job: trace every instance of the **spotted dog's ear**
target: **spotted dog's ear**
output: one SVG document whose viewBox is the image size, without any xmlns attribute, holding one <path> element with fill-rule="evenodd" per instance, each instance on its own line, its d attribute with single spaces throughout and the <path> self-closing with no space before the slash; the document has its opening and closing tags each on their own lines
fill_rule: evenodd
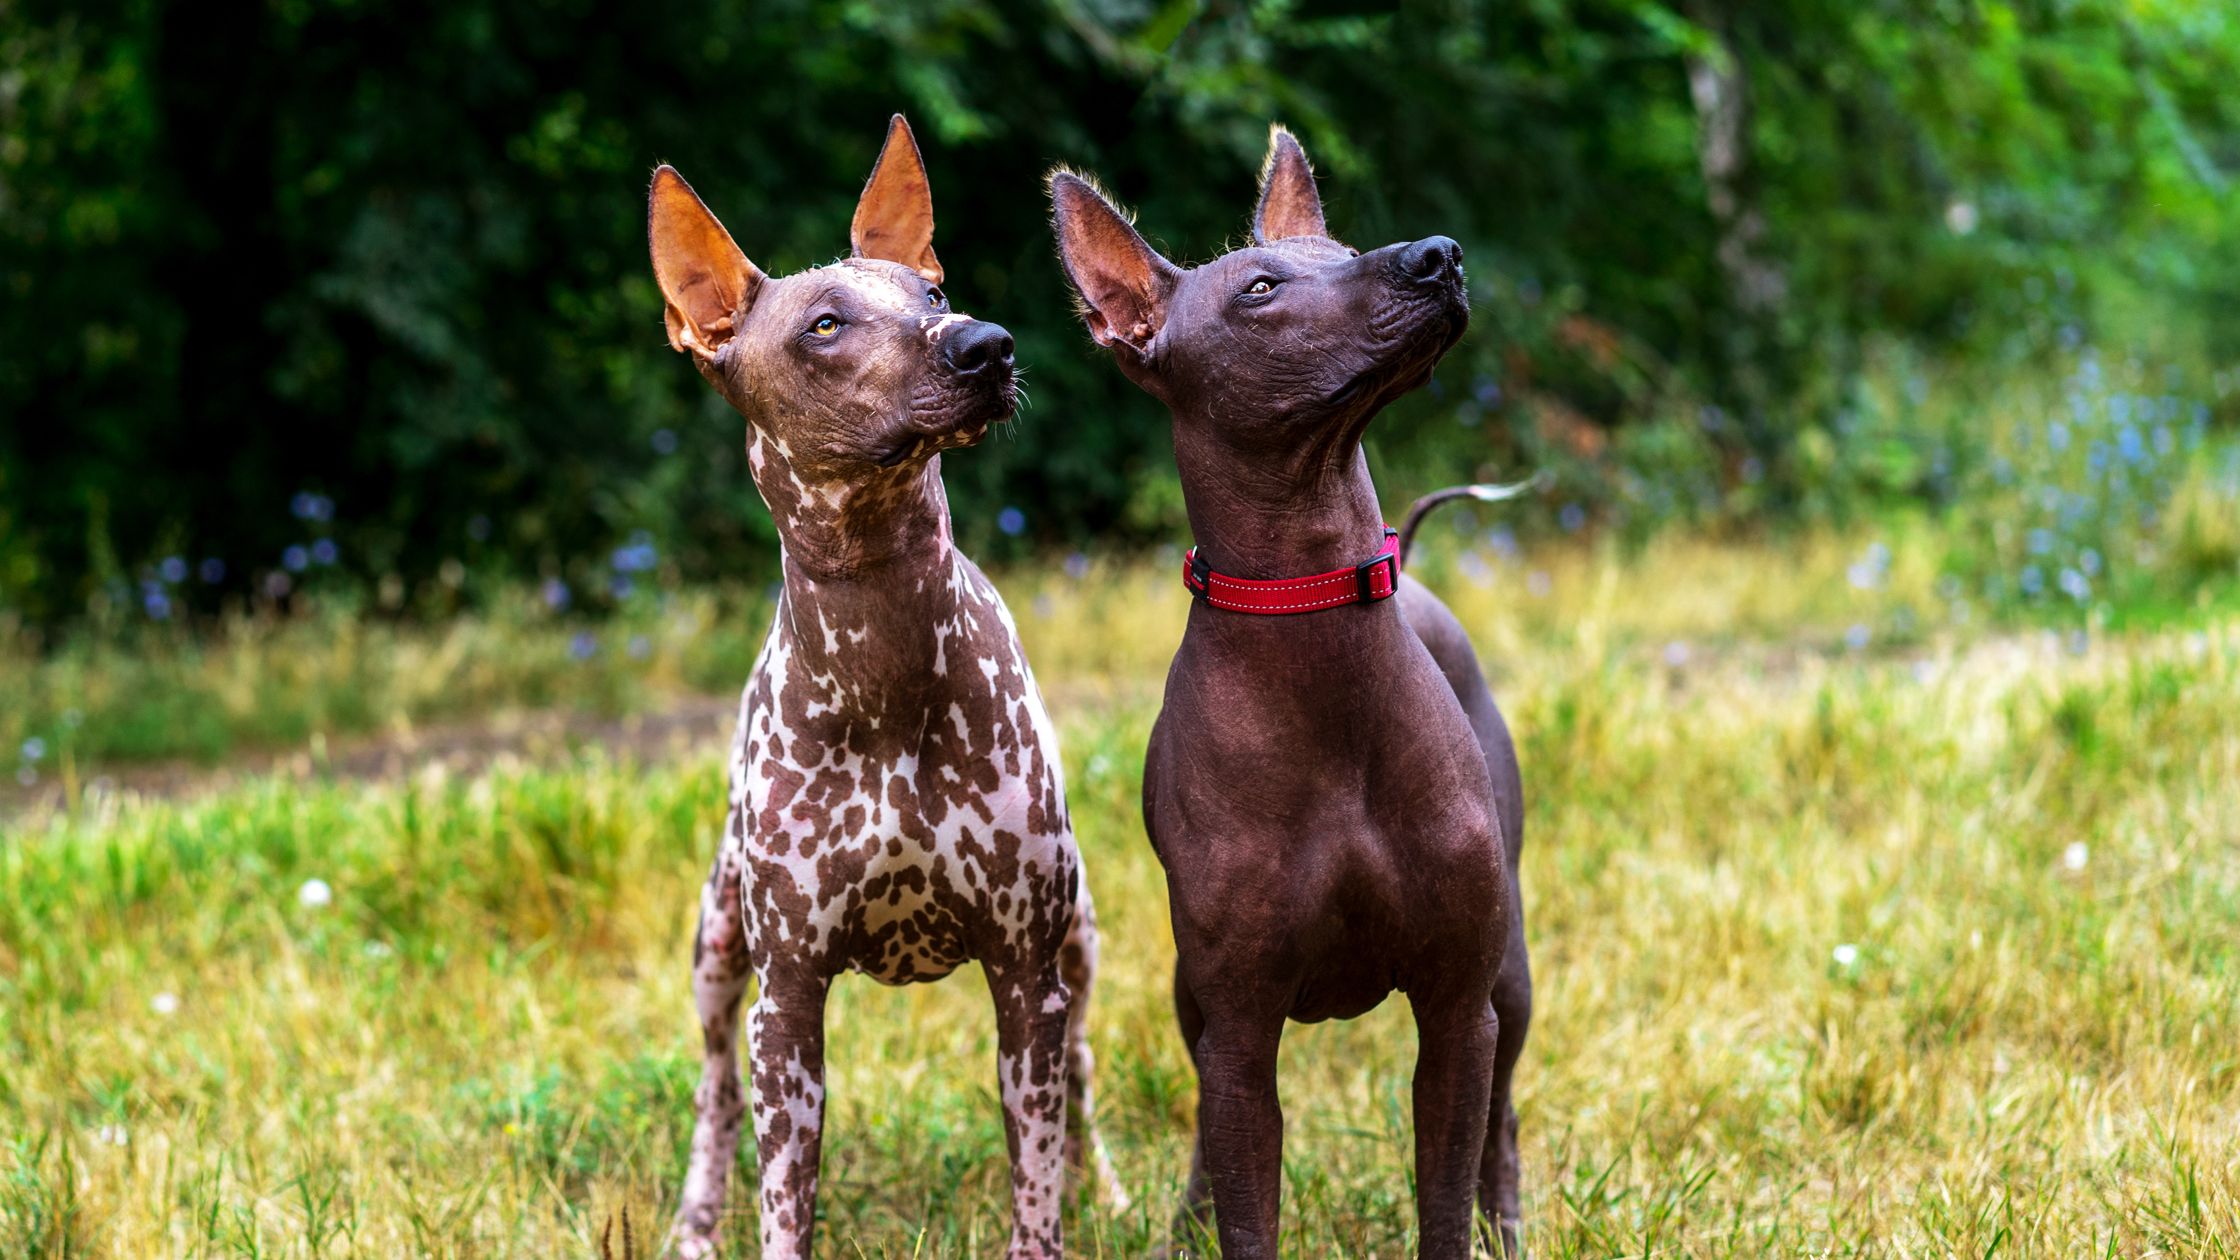
<svg viewBox="0 0 2240 1260">
<path fill-rule="evenodd" d="M 1082 317 L 1093 338 L 1101 345 L 1121 344 L 1141 352 L 1163 326 L 1169 301 L 1182 273 L 1139 236 L 1125 215 L 1087 179 L 1060 169 L 1049 178 L 1054 227 L 1064 268 L 1079 297 Z"/>
<path fill-rule="evenodd" d="M 899 113 L 892 117 L 884 146 L 860 198 L 851 225 L 851 245 L 855 256 L 888 260 L 907 266 L 931 283 L 941 284 L 945 275 L 931 247 L 934 225 L 930 188 L 921 155 L 906 119 Z"/>
<path fill-rule="evenodd" d="M 711 361 L 735 332 L 765 278 L 674 168 L 664 164 L 655 171 L 649 197 L 649 243 L 654 271 L 665 302 L 665 320 L 671 346 Z"/>
<path fill-rule="evenodd" d="M 1260 193 L 1254 216 L 1253 233 L 1256 243 L 1265 245 L 1284 238 L 1307 236 L 1328 237 L 1322 206 L 1311 165 L 1296 138 L 1279 123 L 1270 128 L 1270 147 L 1260 175 Z"/>
</svg>

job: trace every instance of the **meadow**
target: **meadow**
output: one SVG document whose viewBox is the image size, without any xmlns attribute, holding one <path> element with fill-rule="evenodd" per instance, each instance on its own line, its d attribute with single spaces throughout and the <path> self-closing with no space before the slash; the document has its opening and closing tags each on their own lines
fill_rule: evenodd
<svg viewBox="0 0 2240 1260">
<path fill-rule="evenodd" d="M 1530 797 L 1525 874 L 1539 1003 L 1520 1083 L 1530 1250 L 1540 1256 L 1835 1254 L 2232 1256 L 2240 1224 L 2240 623 L 2223 600 L 2051 630 L 1959 613 L 1937 595 L 1945 539 L 1903 530 L 1765 541 L 1463 548 L 1446 532 L 1419 567 L 1469 624 L 1520 739 Z M 438 628 L 253 626 L 100 659 L 61 652 L 13 674 L 20 703 L 83 705 L 36 761 L 0 843 L 0 1246 L 6 1256 L 546 1256 L 657 1251 L 687 1144 L 697 1041 L 684 962 L 723 795 L 719 739 L 523 742 L 472 768 L 348 777 L 308 754 L 163 794 L 102 783 L 131 737 L 147 755 L 223 756 L 321 738 L 406 741 L 432 724 L 568 703 L 626 717 L 733 685 L 767 614 L 757 595 L 680 595 L 593 631 L 538 617 L 532 598 Z M 1082 560 L 1000 576 L 1062 731 L 1073 811 L 1108 940 L 1093 1018 L 1105 1130 L 1135 1207 L 1068 1217 L 1079 1255 L 1138 1257 L 1161 1239 L 1185 1169 L 1195 1086 L 1170 1019 L 1163 879 L 1139 832 L 1139 757 L 1184 605 L 1166 564 Z M 838 986 L 820 1255 L 986 1256 L 1004 1236 L 1006 1177 L 985 986 L 974 971 L 928 987 Z M 1286 1254 L 1360 1257 L 1408 1255 L 1411 1030 L 1397 1002 L 1356 1023 L 1294 1028 L 1284 1047 Z M 137 709 L 127 660 L 218 713 L 197 744 Z M 734 1180 L 733 1253 L 752 1253 L 751 1165 Z"/>
</svg>

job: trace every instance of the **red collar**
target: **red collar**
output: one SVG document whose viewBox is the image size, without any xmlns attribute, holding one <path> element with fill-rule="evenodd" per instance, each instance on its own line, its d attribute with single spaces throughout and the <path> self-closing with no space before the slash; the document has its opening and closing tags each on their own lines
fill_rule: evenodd
<svg viewBox="0 0 2240 1260">
<path fill-rule="evenodd" d="M 1307 577 L 1272 580 L 1243 579 L 1214 572 L 1193 546 L 1184 558 L 1184 583 L 1196 598 L 1222 610 L 1261 615 L 1289 615 L 1354 604 L 1371 604 L 1396 594 L 1400 556 L 1398 532 L 1387 525 L 1382 546 L 1374 556 L 1358 564 Z"/>
</svg>

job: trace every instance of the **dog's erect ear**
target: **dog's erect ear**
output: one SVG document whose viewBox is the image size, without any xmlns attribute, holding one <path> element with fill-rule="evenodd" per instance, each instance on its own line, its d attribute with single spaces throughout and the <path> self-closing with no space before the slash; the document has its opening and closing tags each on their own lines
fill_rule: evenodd
<svg viewBox="0 0 2240 1260">
<path fill-rule="evenodd" d="M 1284 238 L 1328 235 L 1312 168 L 1301 146 L 1287 129 L 1278 124 L 1270 126 L 1270 147 L 1260 175 L 1260 194 L 1254 217 L 1253 234 L 1257 243 L 1265 245 Z"/>
<path fill-rule="evenodd" d="M 1085 178 L 1060 170 L 1049 178 L 1054 225 L 1063 266 L 1081 300 L 1084 321 L 1098 344 L 1122 343 L 1141 351 L 1164 324 L 1167 304 L 1182 273 L 1138 235 L 1125 215 Z"/>
<path fill-rule="evenodd" d="M 765 276 L 742 252 L 725 229 L 672 166 L 662 165 L 654 173 L 649 202 L 649 240 L 654 271 L 666 304 L 665 319 L 671 347 L 711 360 L 736 331 L 736 321 L 744 316 Z"/>
<path fill-rule="evenodd" d="M 892 117 L 883 149 L 866 184 L 851 222 L 851 245 L 855 256 L 888 260 L 907 266 L 931 283 L 940 284 L 945 276 L 932 248 L 934 223 L 930 189 L 922 158 L 906 120 L 898 113 Z"/>
</svg>

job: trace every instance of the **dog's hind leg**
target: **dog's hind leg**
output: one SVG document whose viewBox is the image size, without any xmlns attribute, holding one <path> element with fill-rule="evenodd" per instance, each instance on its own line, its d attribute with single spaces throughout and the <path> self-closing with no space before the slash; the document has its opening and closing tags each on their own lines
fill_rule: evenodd
<svg viewBox="0 0 2240 1260">
<path fill-rule="evenodd" d="M 740 895 L 741 854 L 735 839 L 740 820 L 734 815 L 703 890 L 694 946 L 692 983 L 702 1031 L 704 1058 L 702 1077 L 694 1098 L 695 1122 L 689 1163 L 675 1229 L 679 1255 L 691 1260 L 714 1254 L 729 1172 L 734 1162 L 745 1105 L 737 1053 L 739 1008 L 752 970 L 742 918 Z"/>
<path fill-rule="evenodd" d="M 1493 1004 L 1500 1022 L 1489 1117 L 1480 1175 L 1479 1206 L 1487 1224 L 1486 1247 L 1495 1257 L 1516 1260 L 1522 1256 L 1522 1235 L 1518 1122 L 1512 1099 L 1513 1076 L 1526 1039 L 1532 1013 L 1532 991 L 1520 893 L 1512 883 L 1512 933 L 1493 992 Z"/>
<path fill-rule="evenodd" d="M 1061 1214 L 1065 1163 L 1069 1009 L 1086 995 L 1067 995 L 1054 958 L 1029 952 L 986 967 L 996 1010 L 999 1048 L 998 1075 L 1012 1165 L 1013 1226 L 1007 1254 L 1010 1260 L 1057 1260 L 1062 1255 Z"/>
<path fill-rule="evenodd" d="M 1126 1212 L 1131 1202 L 1120 1182 L 1095 1119 L 1094 1054 L 1088 1038 L 1087 1025 L 1097 969 L 1100 941 L 1094 907 L 1085 883 L 1076 901 L 1073 923 L 1060 953 L 1060 973 L 1071 995 L 1066 1029 L 1068 1106 L 1065 1142 L 1065 1166 L 1075 1185 L 1093 1185 L 1098 1203 L 1112 1212 Z"/>
<path fill-rule="evenodd" d="M 810 1260 L 825 1106 L 824 1014 L 830 978 L 799 962 L 780 970 L 767 960 L 758 960 L 758 995 L 750 1011 L 753 1111 L 760 1162 L 760 1235 L 762 1260 Z"/>
</svg>

